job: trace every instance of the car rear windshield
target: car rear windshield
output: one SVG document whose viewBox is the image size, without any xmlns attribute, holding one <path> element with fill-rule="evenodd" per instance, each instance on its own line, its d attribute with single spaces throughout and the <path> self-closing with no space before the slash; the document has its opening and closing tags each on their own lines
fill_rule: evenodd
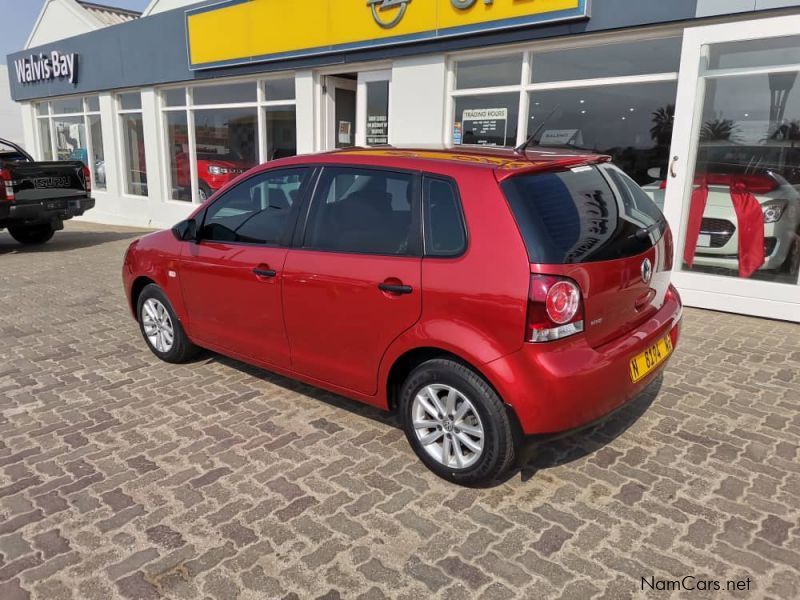
<svg viewBox="0 0 800 600">
<path fill-rule="evenodd" d="M 666 222 L 660 210 L 646 193 L 622 171 L 611 165 L 579 167 L 563 171 L 515 176 L 502 183 L 502 187 L 523 237 L 532 263 L 551 264 L 583 263 L 624 258 L 642 253 L 657 243 L 666 229 Z"/>
</svg>

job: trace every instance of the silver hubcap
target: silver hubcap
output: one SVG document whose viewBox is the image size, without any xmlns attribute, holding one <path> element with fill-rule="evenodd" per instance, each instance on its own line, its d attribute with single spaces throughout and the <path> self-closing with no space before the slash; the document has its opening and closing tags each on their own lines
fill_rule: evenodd
<svg viewBox="0 0 800 600">
<path fill-rule="evenodd" d="M 422 388 L 417 394 L 412 405 L 412 420 L 414 429 L 419 441 L 428 454 L 441 464 L 450 468 L 467 468 L 474 464 L 482 454 L 484 443 L 484 429 L 477 411 L 474 406 L 465 395 L 449 385 L 433 384 Z"/>
<path fill-rule="evenodd" d="M 150 344 L 158 351 L 163 353 L 168 352 L 172 349 L 174 342 L 174 327 L 168 312 L 163 304 L 158 299 L 150 298 L 144 302 L 142 310 L 142 321 L 145 334 Z"/>
</svg>

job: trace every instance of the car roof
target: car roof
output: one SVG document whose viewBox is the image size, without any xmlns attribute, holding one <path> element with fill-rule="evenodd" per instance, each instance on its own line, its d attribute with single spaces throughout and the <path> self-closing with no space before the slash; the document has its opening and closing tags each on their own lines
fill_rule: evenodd
<svg viewBox="0 0 800 600">
<path fill-rule="evenodd" d="M 283 165 L 316 164 L 353 164 L 447 173 L 457 169 L 467 168 L 492 169 L 499 181 L 523 173 L 550 171 L 609 161 L 608 156 L 557 148 L 532 147 L 523 152 L 517 153 L 513 149 L 489 147 L 463 146 L 455 148 L 439 147 L 413 147 L 405 148 L 385 146 L 368 148 L 356 147 L 318 154 L 304 155 L 272 161 L 265 168 Z"/>
</svg>

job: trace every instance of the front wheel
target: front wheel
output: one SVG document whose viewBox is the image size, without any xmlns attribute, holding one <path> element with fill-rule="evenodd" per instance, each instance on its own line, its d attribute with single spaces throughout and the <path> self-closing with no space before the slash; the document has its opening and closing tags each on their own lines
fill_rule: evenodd
<svg viewBox="0 0 800 600">
<path fill-rule="evenodd" d="M 176 364 L 185 362 L 194 356 L 199 350 L 187 337 L 166 295 L 156 284 L 149 284 L 142 290 L 137 303 L 137 314 L 141 332 L 151 351 L 163 361 Z"/>
<path fill-rule="evenodd" d="M 44 244 L 52 238 L 55 232 L 51 225 L 46 224 L 36 225 L 8 227 L 9 234 L 19 243 L 25 245 L 35 245 Z"/>
<path fill-rule="evenodd" d="M 794 239 L 790 248 L 786 259 L 782 267 L 785 272 L 796 278 L 800 272 L 800 227 L 795 234 Z"/>
<path fill-rule="evenodd" d="M 465 485 L 485 483 L 498 478 L 509 468 L 515 458 L 515 447 L 510 420 L 502 401 L 484 379 L 464 364 L 448 359 L 434 359 L 421 364 L 408 377 L 401 388 L 400 407 L 407 439 L 422 462 L 437 475 L 452 482 Z"/>
</svg>

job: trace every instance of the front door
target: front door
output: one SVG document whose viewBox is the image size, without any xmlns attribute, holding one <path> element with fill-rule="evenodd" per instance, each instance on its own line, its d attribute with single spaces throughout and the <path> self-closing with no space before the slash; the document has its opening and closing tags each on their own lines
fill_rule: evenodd
<svg viewBox="0 0 800 600">
<path fill-rule="evenodd" d="M 418 178 L 415 174 L 374 169 L 331 166 L 323 169 L 309 212 L 302 247 L 290 250 L 284 266 L 284 316 L 292 354 L 292 369 L 319 380 L 366 394 L 377 392 L 377 374 L 382 356 L 394 339 L 415 324 L 421 313 L 421 245 L 419 237 Z"/>
<path fill-rule="evenodd" d="M 677 233 L 674 281 L 689 305 L 788 320 L 800 321 L 800 127 L 800 16 L 781 17 L 687 29 L 685 33 L 672 146 L 672 158 L 666 182 L 665 213 Z"/>
<path fill-rule="evenodd" d="M 304 167 L 263 172 L 254 176 L 223 193 L 206 211 L 199 228 L 199 241 L 185 246 L 178 275 L 188 315 L 191 334 L 199 344 L 228 350 L 279 366 L 289 367 L 289 349 L 283 319 L 281 295 L 281 285 L 288 244 L 294 225 L 304 183 L 309 170 Z"/>
<path fill-rule="evenodd" d="M 356 145 L 357 126 L 357 83 L 355 79 L 331 76 L 324 76 L 325 94 L 325 113 L 326 117 L 325 138 L 325 149 L 329 150 L 352 147 Z"/>
</svg>

